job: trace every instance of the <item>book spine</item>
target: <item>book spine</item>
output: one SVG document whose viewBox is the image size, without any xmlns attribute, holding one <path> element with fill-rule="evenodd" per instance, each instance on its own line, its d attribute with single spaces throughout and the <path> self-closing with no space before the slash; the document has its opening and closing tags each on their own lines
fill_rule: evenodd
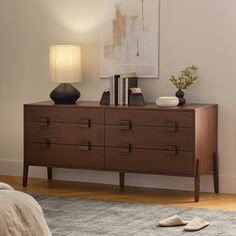
<svg viewBox="0 0 236 236">
<path fill-rule="evenodd" d="M 114 95 L 113 97 L 114 91 L 114 87 L 113 89 L 114 86 L 113 85 L 114 79 L 112 78 L 114 77 L 110 78 L 110 90 L 109 88 L 110 92 L 110 105 L 113 105 L 113 99 Z"/>
<path fill-rule="evenodd" d="M 118 104 L 121 105 L 122 105 L 122 82 L 123 78 L 120 77 L 119 79 L 118 86 L 118 95 L 119 93 L 118 98 Z"/>
<path fill-rule="evenodd" d="M 128 89 L 129 91 L 128 84 L 128 78 L 125 78 L 125 105 L 128 105 Z"/>
<path fill-rule="evenodd" d="M 125 103 L 125 77 L 120 77 L 119 80 L 119 105 L 124 105 Z"/>
<path fill-rule="evenodd" d="M 114 99 L 115 97 L 114 101 L 114 105 L 118 105 L 118 95 L 119 97 L 118 84 L 120 75 L 115 75 L 114 80 Z"/>
<path fill-rule="evenodd" d="M 125 92 L 126 94 L 125 90 L 126 82 L 126 78 L 122 78 L 122 105 L 125 105 Z"/>
<path fill-rule="evenodd" d="M 113 85 L 112 83 L 113 87 L 113 92 L 112 101 L 112 105 L 115 105 L 115 79 L 113 75 Z"/>
</svg>

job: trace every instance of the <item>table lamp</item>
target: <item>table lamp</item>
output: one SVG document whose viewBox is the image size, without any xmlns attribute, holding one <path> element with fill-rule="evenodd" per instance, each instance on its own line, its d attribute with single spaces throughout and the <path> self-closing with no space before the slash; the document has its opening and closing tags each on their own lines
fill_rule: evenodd
<svg viewBox="0 0 236 236">
<path fill-rule="evenodd" d="M 50 98 L 57 104 L 72 104 L 76 103 L 76 101 L 80 96 L 80 92 L 74 87 L 69 83 L 77 83 L 82 81 L 81 76 L 81 51 L 80 46 L 74 45 L 55 45 L 50 47 L 50 81 L 56 83 L 60 83 L 50 94 Z"/>
</svg>

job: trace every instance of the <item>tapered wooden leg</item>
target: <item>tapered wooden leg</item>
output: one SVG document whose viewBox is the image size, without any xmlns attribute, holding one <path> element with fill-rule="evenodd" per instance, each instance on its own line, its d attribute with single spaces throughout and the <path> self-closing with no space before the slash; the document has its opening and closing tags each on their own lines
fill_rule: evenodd
<svg viewBox="0 0 236 236">
<path fill-rule="evenodd" d="M 52 180 L 52 168 L 51 167 L 47 167 L 47 174 L 48 180 Z"/>
<path fill-rule="evenodd" d="M 29 165 L 25 164 L 24 163 L 23 170 L 23 187 L 26 187 L 27 186 L 28 174 Z"/>
<path fill-rule="evenodd" d="M 125 173 L 123 172 L 119 172 L 119 176 L 120 186 L 120 191 L 123 191 L 124 187 L 124 177 Z"/>
<path fill-rule="evenodd" d="M 199 201 L 200 189 L 200 179 L 199 164 L 199 159 L 196 160 L 195 169 L 195 175 L 194 179 L 195 185 L 194 194 L 194 198 L 195 202 L 198 202 Z"/>
<path fill-rule="evenodd" d="M 213 173 L 214 187 L 214 191 L 215 193 L 219 193 L 219 177 L 218 162 L 218 155 L 219 154 L 215 153 L 213 155 Z"/>
</svg>

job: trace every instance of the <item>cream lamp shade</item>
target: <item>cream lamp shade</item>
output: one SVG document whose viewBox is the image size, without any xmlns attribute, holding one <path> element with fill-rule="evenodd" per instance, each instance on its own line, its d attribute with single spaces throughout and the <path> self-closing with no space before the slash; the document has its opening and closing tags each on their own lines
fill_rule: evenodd
<svg viewBox="0 0 236 236">
<path fill-rule="evenodd" d="M 74 45 L 54 45 L 50 47 L 50 60 L 49 64 L 50 68 L 50 81 L 56 83 L 77 83 L 81 81 L 82 81 L 81 74 L 81 50 L 80 46 Z"/>
</svg>

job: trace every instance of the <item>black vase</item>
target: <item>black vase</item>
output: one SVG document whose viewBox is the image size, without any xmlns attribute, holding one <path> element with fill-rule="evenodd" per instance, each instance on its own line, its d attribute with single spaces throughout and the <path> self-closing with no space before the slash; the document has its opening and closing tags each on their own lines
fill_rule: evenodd
<svg viewBox="0 0 236 236">
<path fill-rule="evenodd" d="M 178 90 L 175 95 L 176 95 L 176 98 L 177 96 L 179 100 L 179 104 L 177 105 L 183 105 L 187 102 L 186 101 L 184 97 L 185 94 L 184 93 L 182 90 Z"/>
</svg>

